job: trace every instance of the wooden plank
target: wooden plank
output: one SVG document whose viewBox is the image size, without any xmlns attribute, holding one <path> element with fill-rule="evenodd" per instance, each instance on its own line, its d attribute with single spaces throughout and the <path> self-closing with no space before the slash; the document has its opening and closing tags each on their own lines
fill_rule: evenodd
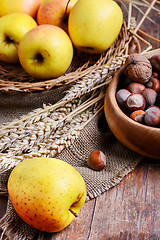
<svg viewBox="0 0 160 240">
<path fill-rule="evenodd" d="M 93 220 L 91 228 L 91 232 L 88 239 L 93 240 L 105 240 L 109 239 L 116 240 L 118 239 L 121 240 L 130 239 L 128 240 L 151 239 L 158 240 L 160 235 L 160 220 L 159 216 L 160 210 L 160 167 L 143 166 L 139 166 L 124 178 L 118 185 L 101 195 L 96 201 L 95 211 Z"/>
</svg>

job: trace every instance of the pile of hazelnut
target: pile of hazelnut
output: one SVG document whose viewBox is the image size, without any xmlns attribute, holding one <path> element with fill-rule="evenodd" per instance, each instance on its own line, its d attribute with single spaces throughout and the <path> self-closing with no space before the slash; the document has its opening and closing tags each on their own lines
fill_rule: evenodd
<svg viewBox="0 0 160 240">
<path fill-rule="evenodd" d="M 127 83 L 124 88 L 120 88 L 116 93 L 116 99 L 119 106 L 130 118 L 137 122 L 147 125 L 147 126 L 160 127 L 160 55 L 154 55 L 149 59 L 142 55 L 137 53 L 133 53 L 127 57 L 124 68 L 124 73 L 127 80 Z"/>
</svg>

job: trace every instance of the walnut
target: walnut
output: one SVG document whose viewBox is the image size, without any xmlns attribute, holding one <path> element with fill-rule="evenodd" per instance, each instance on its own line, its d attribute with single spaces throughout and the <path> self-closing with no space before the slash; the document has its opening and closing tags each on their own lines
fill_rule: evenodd
<svg viewBox="0 0 160 240">
<path fill-rule="evenodd" d="M 145 84 L 144 83 L 148 82 L 152 75 L 152 66 L 150 62 L 146 57 L 141 55 L 137 53 L 132 53 L 134 54 L 129 55 L 126 60 L 125 65 L 125 67 L 124 72 L 127 77 L 131 80 L 135 82 L 141 83 Z"/>
</svg>

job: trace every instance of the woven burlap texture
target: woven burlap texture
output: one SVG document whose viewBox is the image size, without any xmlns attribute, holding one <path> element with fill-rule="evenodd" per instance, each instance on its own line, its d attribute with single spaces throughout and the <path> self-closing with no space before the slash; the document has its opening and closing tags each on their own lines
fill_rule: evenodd
<svg viewBox="0 0 160 240">
<path fill-rule="evenodd" d="M 87 189 L 87 200 L 97 197 L 102 193 L 114 186 L 139 163 L 142 157 L 123 146 L 113 135 L 109 129 L 105 120 L 104 112 L 95 117 L 81 132 L 80 135 L 71 146 L 65 149 L 59 154 L 55 155 L 56 158 L 63 160 L 75 167 L 83 177 L 85 181 Z M 43 103 L 52 104 L 59 100 L 65 93 L 66 87 L 61 87 L 47 92 L 26 94 L 24 93 L 9 93 L 11 94 L 3 93 L 0 94 L 1 101 L 0 115 L 1 117 L 0 122 L 6 122 L 14 118 L 26 113 L 37 107 L 41 107 Z M 33 239 L 38 233 L 38 231 L 30 227 L 20 219 L 14 210 L 9 199 L 6 213 L 0 221 L 0 227 L 2 239 L 22 240 Z M 88 156 L 90 152 L 97 149 L 103 151 L 107 159 L 107 166 L 101 171 L 95 171 L 90 169 L 87 165 Z M 7 180 L 9 173 L 0 176 L 0 185 L 2 190 L 4 184 L 7 184 Z"/>
</svg>

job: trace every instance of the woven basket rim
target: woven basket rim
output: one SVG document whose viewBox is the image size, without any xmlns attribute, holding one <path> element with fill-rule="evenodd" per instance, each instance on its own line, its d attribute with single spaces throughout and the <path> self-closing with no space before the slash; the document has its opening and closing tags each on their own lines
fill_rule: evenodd
<svg viewBox="0 0 160 240">
<path fill-rule="evenodd" d="M 81 78 L 105 65 L 107 61 L 117 50 L 117 45 L 120 45 L 119 41 L 125 42 L 127 34 L 126 23 L 124 20 L 123 24 L 120 32 L 117 38 L 111 46 L 104 53 L 98 54 L 92 54 L 81 52 L 74 48 L 74 57 L 72 62 L 67 72 L 59 77 L 52 79 L 39 79 L 29 75 L 25 72 L 20 63 L 16 64 L 11 64 L 0 61 L 0 91 L 9 92 L 29 92 L 49 90 L 55 87 L 65 85 L 77 81 Z"/>
</svg>

